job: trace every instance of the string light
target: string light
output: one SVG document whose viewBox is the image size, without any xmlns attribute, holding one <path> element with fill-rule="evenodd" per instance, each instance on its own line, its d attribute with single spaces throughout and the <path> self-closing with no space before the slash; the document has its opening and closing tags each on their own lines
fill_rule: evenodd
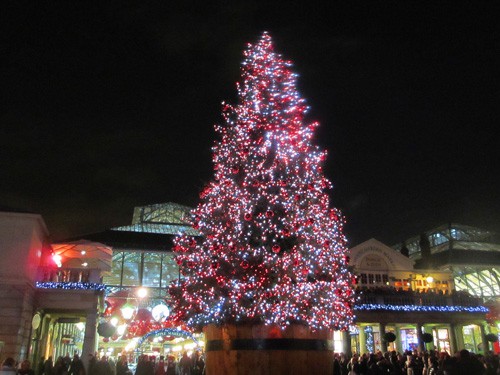
<svg viewBox="0 0 500 375">
<path fill-rule="evenodd" d="M 352 289 L 353 276 L 347 268 L 348 262 L 346 240 L 343 234 L 344 218 L 339 210 L 331 208 L 327 191 L 332 186 L 321 169 L 327 154 L 311 142 L 318 123 L 305 123 L 304 118 L 308 108 L 296 89 L 296 75 L 290 70 L 291 64 L 274 51 L 270 36 L 265 32 L 257 44 L 248 46 L 241 69 L 241 81 L 237 85 L 239 101 L 236 106 L 223 103 L 224 124 L 214 127 L 221 137 L 213 147 L 214 178 L 200 193 L 201 203 L 192 212 L 191 224 L 202 236 L 196 237 L 181 234 L 174 242 L 174 251 L 183 277 L 170 287 L 174 318 L 193 327 L 199 327 L 211 323 L 234 322 L 260 322 L 285 326 L 295 322 L 305 324 L 314 329 L 328 328 L 347 329 L 352 324 L 354 296 Z"/>
<path fill-rule="evenodd" d="M 55 289 L 78 290 L 86 290 L 105 291 L 107 287 L 103 284 L 97 283 L 72 282 L 36 282 L 35 284 L 37 288 L 46 289 Z"/>
<path fill-rule="evenodd" d="M 361 311 L 392 311 L 415 312 L 457 312 L 480 313 L 486 313 L 490 310 L 486 307 L 482 306 L 433 306 L 409 305 L 399 305 L 377 304 L 361 304 L 354 306 L 354 310 Z"/>
<path fill-rule="evenodd" d="M 374 352 L 374 342 L 373 327 L 371 326 L 365 326 L 364 329 L 366 339 L 365 344 L 366 342 L 366 348 L 368 352 Z"/>
</svg>

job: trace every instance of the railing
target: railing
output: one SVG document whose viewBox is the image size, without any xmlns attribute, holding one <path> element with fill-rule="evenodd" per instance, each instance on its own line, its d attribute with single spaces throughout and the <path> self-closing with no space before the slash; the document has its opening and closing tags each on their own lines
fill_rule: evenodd
<svg viewBox="0 0 500 375">
<path fill-rule="evenodd" d="M 37 282 L 53 282 L 72 283 L 76 283 L 101 282 L 100 277 L 96 275 L 97 270 L 89 270 L 73 268 L 55 268 L 41 267 L 38 269 L 38 273 Z"/>
<path fill-rule="evenodd" d="M 416 293 L 412 291 L 375 291 L 368 290 L 364 291 L 358 291 L 357 293 L 359 297 L 355 305 L 368 304 L 393 305 L 401 306 L 405 305 L 428 306 L 464 306 L 473 307 L 482 306 L 483 302 L 481 298 L 474 297 L 461 292 L 448 295 L 443 295 L 431 293 Z"/>
</svg>

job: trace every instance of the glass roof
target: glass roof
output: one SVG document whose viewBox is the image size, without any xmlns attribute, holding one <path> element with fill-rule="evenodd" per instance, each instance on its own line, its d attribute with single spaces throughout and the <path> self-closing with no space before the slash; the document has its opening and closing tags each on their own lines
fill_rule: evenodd
<svg viewBox="0 0 500 375">
<path fill-rule="evenodd" d="M 467 267 L 460 270 L 460 275 L 455 276 L 455 286 L 456 290 L 462 290 L 467 291 L 471 294 L 480 297 L 493 297 L 500 296 L 500 286 L 499 282 L 500 276 L 500 271 L 496 268 L 477 270 Z"/>
<path fill-rule="evenodd" d="M 500 251 L 500 244 L 495 244 L 493 240 L 494 233 L 490 231 L 470 226 L 458 224 L 445 224 L 424 233 L 429 241 L 431 249 L 431 253 L 436 253 L 448 249 L 450 241 L 453 241 L 453 248 L 468 250 L 470 249 L 482 251 Z M 420 258 L 420 244 L 421 236 L 414 236 L 402 242 L 392 246 L 396 250 L 400 251 L 405 245 L 409 252 L 410 258 L 416 259 Z"/>
<path fill-rule="evenodd" d="M 191 208 L 175 203 L 170 203 L 156 204 L 145 206 L 135 207 L 131 225 L 121 226 L 112 228 L 110 230 L 166 234 L 177 235 L 183 233 L 190 235 L 198 235 L 197 231 L 187 224 L 187 220 L 189 217 Z"/>
</svg>

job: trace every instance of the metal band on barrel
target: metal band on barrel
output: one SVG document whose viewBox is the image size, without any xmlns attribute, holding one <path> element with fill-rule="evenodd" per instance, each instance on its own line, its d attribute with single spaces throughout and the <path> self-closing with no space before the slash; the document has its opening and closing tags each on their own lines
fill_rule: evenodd
<svg viewBox="0 0 500 375">
<path fill-rule="evenodd" d="M 206 342 L 205 351 L 237 350 L 278 350 L 317 351 L 332 351 L 334 347 L 332 340 L 306 339 L 236 339 L 234 340 L 211 340 Z"/>
</svg>

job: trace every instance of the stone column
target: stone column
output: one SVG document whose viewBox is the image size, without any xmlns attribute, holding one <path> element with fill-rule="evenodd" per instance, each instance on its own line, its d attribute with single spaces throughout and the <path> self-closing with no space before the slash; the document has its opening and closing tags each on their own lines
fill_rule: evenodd
<svg viewBox="0 0 500 375">
<path fill-rule="evenodd" d="M 386 324 L 384 323 L 380 323 L 379 325 L 379 329 L 380 341 L 381 349 L 382 353 L 383 353 L 387 352 L 387 348 L 388 344 L 385 339 L 386 328 Z"/>
<path fill-rule="evenodd" d="M 350 332 L 348 331 L 342 331 L 341 334 L 342 335 L 343 349 L 344 354 L 348 357 L 352 357 L 351 343 L 351 339 Z"/>
<path fill-rule="evenodd" d="M 457 327 L 454 323 L 450 323 L 449 326 L 449 333 L 450 351 L 451 351 L 450 355 L 452 355 L 456 352 L 458 351 L 458 347 L 457 336 L 456 332 L 459 328 L 461 332 L 461 326 Z M 463 346 L 463 338 L 462 341 L 462 345 L 460 346 Z"/>
<path fill-rule="evenodd" d="M 85 331 L 81 357 L 82 360 L 88 373 L 89 354 L 95 355 L 94 354 L 96 350 L 97 330 L 97 314 L 96 310 L 91 312 L 87 313 L 86 318 Z"/>
<path fill-rule="evenodd" d="M 423 340 L 422 327 L 423 327 L 421 323 L 417 323 L 416 326 L 417 335 L 418 341 L 418 349 L 420 352 L 424 352 L 425 350 L 425 344 Z"/>
<path fill-rule="evenodd" d="M 486 339 L 485 327 L 484 326 L 482 323 L 479 323 L 478 325 L 480 329 L 480 334 L 482 342 L 482 346 L 483 354 L 486 354 L 489 350 L 489 343 Z"/>
<path fill-rule="evenodd" d="M 360 352 L 359 354 L 361 355 L 367 352 L 366 343 L 366 335 L 363 326 L 358 326 L 359 330 L 359 338 Z"/>
<path fill-rule="evenodd" d="M 399 326 L 396 326 L 395 329 L 396 338 L 395 345 L 396 349 L 399 353 L 403 353 L 403 349 L 401 337 L 401 331 Z"/>
</svg>

